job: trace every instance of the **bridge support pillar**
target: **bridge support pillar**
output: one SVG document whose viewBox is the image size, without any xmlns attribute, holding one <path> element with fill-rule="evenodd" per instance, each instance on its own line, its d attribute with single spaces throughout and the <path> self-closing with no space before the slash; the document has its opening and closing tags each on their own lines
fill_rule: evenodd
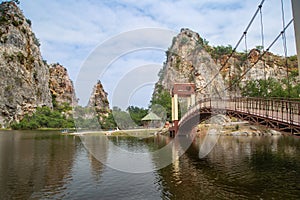
<svg viewBox="0 0 300 200">
<path fill-rule="evenodd" d="M 172 98 L 172 121 L 173 121 L 177 120 L 178 122 L 178 96 L 179 95 L 175 94 L 174 95 Z"/>
<path fill-rule="evenodd" d="M 191 106 L 194 106 L 196 102 L 196 99 L 195 94 L 191 94 Z"/>
<path fill-rule="evenodd" d="M 178 97 L 183 97 L 187 98 L 188 109 L 191 106 L 195 105 L 195 84 L 191 83 L 175 83 L 171 92 L 172 92 L 172 127 L 169 128 L 171 138 L 173 136 L 178 132 L 179 128 L 179 118 Z"/>
<path fill-rule="evenodd" d="M 293 11 L 294 25 L 295 34 L 296 44 L 297 54 L 298 62 L 299 78 L 300 76 L 300 11 L 300 1 L 298 0 L 292 0 L 292 7 Z"/>
</svg>

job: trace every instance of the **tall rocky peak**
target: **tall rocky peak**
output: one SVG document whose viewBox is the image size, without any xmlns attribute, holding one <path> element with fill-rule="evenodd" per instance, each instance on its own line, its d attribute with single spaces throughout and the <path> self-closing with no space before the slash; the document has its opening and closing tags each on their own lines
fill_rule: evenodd
<svg viewBox="0 0 300 200">
<path fill-rule="evenodd" d="M 99 80 L 95 86 L 94 87 L 91 96 L 89 100 L 88 107 L 96 108 L 95 109 L 95 110 L 98 115 L 100 120 L 102 120 L 105 115 L 106 118 L 111 111 L 109 107 L 109 102 L 107 96 L 107 94 L 104 89 L 103 86 Z"/>
<path fill-rule="evenodd" d="M 156 85 L 153 96 L 163 89 L 170 91 L 174 83 L 181 83 L 190 82 L 195 83 L 196 87 L 197 99 L 209 97 L 213 94 L 215 89 L 221 90 L 227 88 L 245 72 L 248 71 L 238 87 L 227 91 L 226 95 L 231 96 L 236 95 L 240 95 L 240 87 L 244 85 L 250 80 L 257 80 L 271 77 L 280 80 L 286 78 L 286 71 L 285 60 L 283 57 L 267 52 L 260 62 L 256 62 L 261 55 L 260 50 L 256 49 L 251 50 L 248 54 L 242 53 L 234 53 L 232 57 L 228 60 L 230 53 L 226 52 L 218 51 L 218 47 L 212 47 L 208 45 L 208 42 L 201 38 L 199 34 L 188 29 L 181 29 L 181 31 L 173 40 L 171 47 L 167 50 L 166 55 L 167 57 L 162 70 L 159 74 L 160 78 Z M 297 60 L 287 60 L 291 70 L 297 69 Z M 213 78 L 215 77 L 213 82 L 207 88 L 206 86 Z M 224 66 L 220 74 L 219 69 Z"/>
<path fill-rule="evenodd" d="M 35 112 L 36 107 L 41 106 L 47 106 L 52 107 L 52 101 L 49 86 L 49 70 L 47 65 L 43 60 L 40 52 L 38 39 L 35 36 L 31 29 L 31 24 L 30 20 L 26 19 L 19 8 L 12 2 L 2 2 L 0 5 L 0 84 L 0 124 L 4 125 L 14 120 L 19 121 L 27 113 Z"/>
<path fill-rule="evenodd" d="M 209 90 L 207 89 L 202 90 L 206 84 L 213 75 L 217 73 L 217 68 L 215 62 L 207 52 L 204 47 L 204 40 L 196 33 L 188 29 L 181 29 L 181 31 L 177 36 L 173 38 L 173 42 L 171 46 L 166 53 L 167 55 L 167 59 L 160 74 L 160 78 L 157 84 L 155 89 L 154 94 L 157 92 L 157 88 L 162 88 L 167 90 L 171 90 L 174 83 L 184 83 L 191 82 L 196 84 L 196 90 L 198 96 L 209 95 Z M 218 85 L 217 81 L 215 85 Z"/>
<path fill-rule="evenodd" d="M 75 91 L 72 80 L 70 79 L 66 68 L 61 65 L 57 63 L 58 64 L 51 64 L 49 70 L 50 74 L 49 85 L 51 93 L 53 100 L 58 104 L 67 103 L 74 106 L 78 103 L 76 98 Z"/>
</svg>

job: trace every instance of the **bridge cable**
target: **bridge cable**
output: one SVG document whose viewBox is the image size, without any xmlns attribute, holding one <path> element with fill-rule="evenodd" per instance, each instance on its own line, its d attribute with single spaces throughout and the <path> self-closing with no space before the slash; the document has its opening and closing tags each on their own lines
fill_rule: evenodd
<svg viewBox="0 0 300 200">
<path fill-rule="evenodd" d="M 289 22 L 280 33 L 273 41 L 268 47 L 260 56 L 254 63 L 252 63 L 251 67 L 241 75 L 239 79 L 234 81 L 234 85 L 241 81 L 244 77 L 258 62 L 262 60 L 262 58 L 272 47 L 278 40 L 290 25 L 292 24 L 293 20 L 292 18 Z M 230 86 L 225 89 L 226 90 L 230 89 Z"/>
<path fill-rule="evenodd" d="M 218 71 L 213 77 L 200 91 L 200 92 L 205 89 L 209 85 L 213 82 L 213 80 L 217 78 L 217 77 L 220 73 L 223 70 L 230 59 L 236 51 L 238 47 L 244 38 L 246 34 L 251 26 L 253 22 L 257 16 L 259 12 L 259 11 L 263 5 L 265 1 L 266 0 L 262 0 L 257 9 L 255 13 L 251 19 L 242 35 L 235 46 L 231 53 L 225 61 L 223 65 L 221 65 L 221 67 Z"/>
<path fill-rule="evenodd" d="M 287 79 L 288 94 L 288 98 L 290 98 L 290 83 L 289 74 L 287 58 L 287 54 L 288 50 L 287 51 L 286 35 L 284 31 L 282 34 L 283 47 L 284 51 L 284 53 L 285 63 Z M 285 26 L 285 16 L 284 5 L 283 0 L 281 0 L 281 5 L 282 21 L 282 25 L 284 29 Z"/>
<path fill-rule="evenodd" d="M 261 55 L 264 51 L 264 29 L 263 18 L 262 7 L 260 7 L 260 19 L 261 35 L 261 44 L 262 50 L 261 48 L 260 53 Z M 266 64 L 265 59 L 263 59 L 264 73 L 264 79 L 266 83 Z"/>
<path fill-rule="evenodd" d="M 249 57 L 248 51 L 247 38 L 247 34 L 245 31 L 244 35 L 245 34 L 244 40 L 245 48 L 245 57 L 246 57 L 245 61 L 244 61 L 241 63 L 243 67 L 244 64 L 244 70 L 242 71 L 246 71 L 248 63 L 247 60 L 248 62 L 248 55 Z"/>
<path fill-rule="evenodd" d="M 284 31 L 282 35 L 283 45 L 285 61 L 285 64 L 287 76 L 287 82 L 288 94 L 288 98 L 292 97 L 291 96 L 291 88 L 289 76 L 288 64 L 287 57 L 288 52 L 287 47 L 286 38 L 286 34 Z M 281 0 L 281 5 L 282 21 L 282 26 L 285 27 L 285 16 L 284 5 L 283 0 Z M 289 101 L 289 108 L 291 108 L 287 110 L 289 110 L 289 120 L 291 124 L 292 119 L 292 115 L 291 104 Z M 291 130 L 291 133 L 293 133 L 293 130 Z"/>
</svg>

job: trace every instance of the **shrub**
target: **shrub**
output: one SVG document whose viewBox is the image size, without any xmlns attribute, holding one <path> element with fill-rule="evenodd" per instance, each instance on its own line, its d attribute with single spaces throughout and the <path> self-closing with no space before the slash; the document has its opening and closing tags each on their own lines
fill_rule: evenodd
<svg viewBox="0 0 300 200">
<path fill-rule="evenodd" d="M 43 107 L 41 108 L 37 108 L 36 112 L 31 115 L 25 115 L 25 116 L 19 123 L 15 123 L 11 124 L 11 128 L 14 129 L 28 129 L 47 128 L 71 128 L 75 127 L 73 119 L 66 119 L 66 117 L 62 115 L 59 111 L 52 110 L 48 107 Z"/>
<path fill-rule="evenodd" d="M 180 42 L 181 45 L 187 44 L 189 40 L 187 37 L 182 37 L 181 41 Z"/>
<path fill-rule="evenodd" d="M 31 28 L 32 23 L 30 19 L 26 19 L 26 21 Z"/>
<path fill-rule="evenodd" d="M 235 127 L 236 132 L 238 129 L 239 131 L 239 127 L 240 128 L 238 124 L 236 124 Z"/>
</svg>

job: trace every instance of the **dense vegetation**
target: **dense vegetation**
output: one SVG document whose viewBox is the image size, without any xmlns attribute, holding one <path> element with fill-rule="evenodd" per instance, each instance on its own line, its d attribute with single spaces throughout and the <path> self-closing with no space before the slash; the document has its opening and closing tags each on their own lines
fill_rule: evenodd
<svg viewBox="0 0 300 200">
<path fill-rule="evenodd" d="M 41 108 L 37 108 L 36 112 L 31 115 L 25 115 L 25 117 L 18 123 L 13 123 L 10 128 L 17 129 L 27 129 L 48 128 L 73 128 L 74 126 L 74 122 L 72 118 L 68 118 L 58 110 L 52 110 L 48 107 L 39 107 Z M 59 108 L 64 111 L 67 111 L 71 109 L 71 107 L 65 104 Z"/>
<path fill-rule="evenodd" d="M 90 107 L 86 107 L 76 106 L 74 109 L 75 116 L 74 114 L 75 119 L 73 119 L 73 115 L 71 113 L 72 108 L 67 104 L 58 105 L 54 100 L 53 102 L 55 106 L 53 110 L 48 107 L 37 108 L 36 112 L 31 115 L 26 115 L 19 123 L 15 123 L 11 124 L 11 129 L 25 129 L 52 128 L 73 128 L 88 129 L 94 129 L 109 130 L 116 129 L 116 127 L 123 129 L 134 128 L 143 125 L 141 119 L 148 114 L 148 109 L 141 108 L 134 106 L 129 107 L 124 111 L 117 107 L 114 107 L 112 112 L 105 116 L 100 116 L 96 114 L 94 109 Z"/>
<path fill-rule="evenodd" d="M 153 112 L 157 114 L 158 116 L 162 117 L 163 113 L 159 113 L 162 112 L 166 112 L 166 119 L 167 121 L 171 121 L 172 113 L 172 98 L 169 91 L 164 89 L 163 88 L 161 85 L 157 85 L 156 87 L 157 91 L 156 90 L 155 96 L 154 94 L 150 103 L 150 107 L 154 108 L 153 109 Z M 164 110 L 160 109 L 164 107 Z M 159 107 L 157 106 L 158 104 L 159 106 Z M 159 109 L 155 109 L 158 108 L 159 108 Z"/>
<path fill-rule="evenodd" d="M 143 124 L 144 123 L 140 120 L 148 114 L 148 109 L 140 108 L 136 106 L 129 106 L 127 109 L 127 111 L 130 115 L 131 118 L 137 126 L 142 126 Z"/>
<path fill-rule="evenodd" d="M 252 80 L 247 83 L 242 89 L 242 94 L 243 96 L 252 97 L 270 97 L 291 98 L 299 98 L 300 90 L 300 84 L 295 84 L 293 87 L 292 85 L 287 83 L 287 80 L 282 80 L 282 82 L 280 82 L 273 78 L 270 78 L 266 80 Z"/>
<path fill-rule="evenodd" d="M 134 106 L 130 106 L 124 111 L 117 107 L 113 107 L 113 111 L 107 114 L 109 115 L 103 115 L 101 116 L 96 114 L 93 108 L 87 107 L 83 107 L 79 106 L 75 108 L 76 118 L 75 122 L 77 128 L 88 129 L 93 129 L 112 130 L 117 128 L 124 129 L 134 128 L 143 125 L 141 119 L 148 113 L 148 109 L 141 108 Z"/>
</svg>

